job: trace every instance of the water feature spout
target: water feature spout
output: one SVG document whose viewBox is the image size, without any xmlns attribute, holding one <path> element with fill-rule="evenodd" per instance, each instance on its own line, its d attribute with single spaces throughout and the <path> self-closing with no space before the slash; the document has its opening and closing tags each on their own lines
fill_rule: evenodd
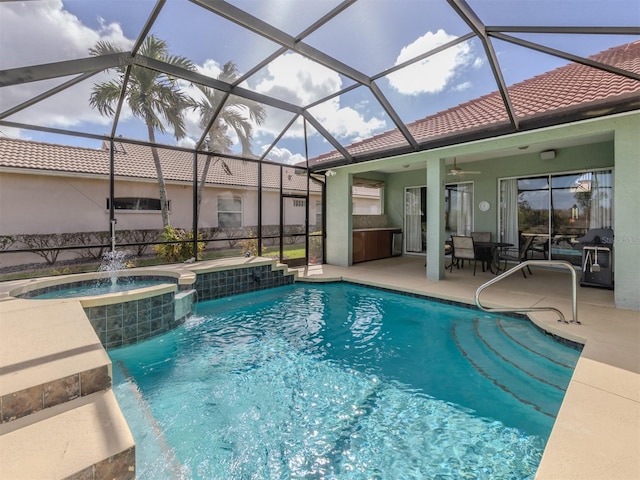
<svg viewBox="0 0 640 480">
<path fill-rule="evenodd" d="M 111 285 L 115 287 L 119 275 L 119 271 L 124 269 L 126 266 L 129 252 L 112 250 L 113 251 L 107 252 L 103 255 L 102 262 L 99 268 L 99 271 L 104 272 L 108 272 L 111 283 Z"/>
</svg>

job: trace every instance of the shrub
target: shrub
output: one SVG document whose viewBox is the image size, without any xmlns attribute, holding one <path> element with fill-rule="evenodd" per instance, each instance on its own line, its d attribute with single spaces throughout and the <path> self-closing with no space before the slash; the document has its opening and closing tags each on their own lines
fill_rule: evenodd
<svg viewBox="0 0 640 480">
<path fill-rule="evenodd" d="M 182 262 L 195 257 L 193 250 L 193 231 L 188 232 L 182 229 L 166 226 L 160 238 L 164 242 L 170 242 L 155 245 L 154 249 L 157 255 L 163 258 L 169 263 Z M 197 243 L 198 257 L 204 251 L 206 243 L 198 241 Z M 202 239 L 202 235 L 198 234 L 198 240 Z"/>
<path fill-rule="evenodd" d="M 245 239 L 240 242 L 242 246 L 242 250 L 246 256 L 258 256 L 258 240 L 253 232 L 249 232 L 248 237 L 250 238 Z"/>
</svg>

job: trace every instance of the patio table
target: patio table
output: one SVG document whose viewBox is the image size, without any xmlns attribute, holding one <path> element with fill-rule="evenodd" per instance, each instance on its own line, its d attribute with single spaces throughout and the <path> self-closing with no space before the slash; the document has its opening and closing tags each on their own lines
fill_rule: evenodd
<svg viewBox="0 0 640 480">
<path fill-rule="evenodd" d="M 474 247 L 475 247 L 483 266 L 483 272 L 485 263 L 490 272 L 497 275 L 500 271 L 499 253 L 499 249 L 513 247 L 513 244 L 504 242 L 483 242 L 479 241 L 474 243 Z"/>
</svg>

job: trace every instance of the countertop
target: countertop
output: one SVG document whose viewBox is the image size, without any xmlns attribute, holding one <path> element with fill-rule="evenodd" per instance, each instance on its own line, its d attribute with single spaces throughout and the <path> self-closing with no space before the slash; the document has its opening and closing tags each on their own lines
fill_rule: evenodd
<svg viewBox="0 0 640 480">
<path fill-rule="evenodd" d="M 401 227 L 379 227 L 375 228 L 369 228 L 353 229 L 353 232 L 357 232 L 378 231 L 401 231 Z"/>
</svg>

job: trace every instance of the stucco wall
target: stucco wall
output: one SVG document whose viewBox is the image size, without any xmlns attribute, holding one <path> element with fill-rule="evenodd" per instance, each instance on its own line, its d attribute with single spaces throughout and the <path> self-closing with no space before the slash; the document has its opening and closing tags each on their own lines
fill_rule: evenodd
<svg viewBox="0 0 640 480">
<path fill-rule="evenodd" d="M 93 179 L 56 175 L 26 174 L 2 172 L 0 176 L 0 235 L 104 231 L 109 230 L 109 213 L 106 202 L 109 195 L 109 185 L 107 179 Z M 218 227 L 218 196 L 239 196 L 243 199 L 242 212 L 243 225 L 258 225 L 258 190 L 244 190 L 239 188 L 211 187 L 204 192 L 200 213 L 199 228 Z M 192 210 L 193 193 L 190 185 L 168 184 L 167 193 L 171 203 L 170 221 L 173 227 L 191 229 L 193 219 Z M 116 210 L 117 230 L 144 229 L 162 229 L 161 213 L 127 210 Z M 116 181 L 115 197 L 141 197 L 158 198 L 158 185 L 154 182 Z M 278 225 L 280 221 L 279 207 L 280 197 L 278 191 L 263 191 L 262 225 Z M 286 207 L 285 224 L 304 224 L 305 208 L 293 206 L 293 199 L 285 199 Z M 315 223 L 316 201 L 320 199 L 320 195 L 310 195 L 310 224 Z"/>
</svg>

